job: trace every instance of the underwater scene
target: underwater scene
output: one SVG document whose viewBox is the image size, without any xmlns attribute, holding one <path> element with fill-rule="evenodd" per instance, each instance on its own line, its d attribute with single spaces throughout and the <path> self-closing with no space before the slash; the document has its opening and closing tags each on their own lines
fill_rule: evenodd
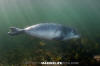
<svg viewBox="0 0 100 66">
<path fill-rule="evenodd" d="M 43 64 L 40 63 L 43 62 L 65 62 L 65 64 L 51 64 L 51 66 L 72 66 L 76 65 L 76 66 L 80 65 L 84 65 L 86 66 L 91 65 L 100 64 L 100 1 L 98 0 L 0 0 L 0 66 L 48 66 L 48 63 L 47 65 Z M 39 24 L 42 23 L 46 23 L 51 24 L 51 23 L 64 25 L 65 26 L 69 26 L 75 29 L 76 29 L 80 36 L 80 38 L 76 39 L 75 38 L 68 40 L 60 41 L 60 39 L 55 41 L 56 40 L 47 40 L 40 38 L 33 37 L 25 34 L 24 33 L 19 35 L 12 36 L 8 35 L 9 29 L 9 27 L 14 27 L 22 29 L 26 28 L 33 25 Z M 50 37 L 49 35 L 51 34 L 47 33 L 46 35 Z M 38 32 L 41 34 L 42 34 L 42 32 Z M 56 28 L 52 28 L 52 30 L 54 29 Z M 47 30 L 49 29 L 44 28 Z"/>
</svg>

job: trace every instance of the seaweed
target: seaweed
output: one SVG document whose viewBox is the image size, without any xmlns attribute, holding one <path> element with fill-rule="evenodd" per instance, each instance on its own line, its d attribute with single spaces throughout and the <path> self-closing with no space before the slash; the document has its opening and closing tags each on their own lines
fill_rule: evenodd
<svg viewBox="0 0 100 66">
<path fill-rule="evenodd" d="M 74 39 L 66 42 L 56 42 L 53 44 L 49 43 L 46 41 L 36 40 L 36 43 L 30 42 L 30 45 L 32 46 L 27 47 L 27 44 L 25 48 L 24 46 L 24 49 L 18 47 L 18 48 L 13 49 L 6 52 L 1 55 L 0 56 L 0 64 L 3 65 L 1 64 L 6 64 L 14 66 L 14 65 L 17 66 L 25 66 L 24 64 L 32 66 L 33 65 L 35 65 L 35 63 L 33 62 L 79 62 L 79 64 L 89 65 L 90 64 L 97 64 L 98 62 L 98 64 L 100 63 L 95 60 L 97 59 L 94 59 L 94 56 L 100 54 L 99 49 L 100 51 L 100 45 L 98 41 L 93 41 L 88 39 L 90 38 L 84 37 L 83 38 L 77 39 L 78 40 Z M 32 47 L 33 45 L 33 43 L 35 47 Z M 36 64 L 37 65 L 39 63 Z M 27 50 L 24 50 L 25 49 Z M 17 65 L 18 64 L 20 65 Z"/>
</svg>

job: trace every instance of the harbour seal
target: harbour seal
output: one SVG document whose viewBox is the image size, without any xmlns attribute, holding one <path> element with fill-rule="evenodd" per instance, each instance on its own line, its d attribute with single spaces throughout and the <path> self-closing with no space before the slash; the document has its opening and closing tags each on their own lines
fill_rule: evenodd
<svg viewBox="0 0 100 66">
<path fill-rule="evenodd" d="M 11 31 L 7 33 L 12 36 L 13 36 L 25 33 L 25 34 L 35 37 L 43 39 L 52 40 L 67 40 L 75 38 L 79 38 L 80 36 L 75 29 L 70 27 L 64 26 L 60 24 L 50 23 L 42 23 L 38 24 L 35 25 L 31 26 L 30 26 L 26 28 L 22 29 L 14 27 L 10 27 L 10 29 Z"/>
</svg>

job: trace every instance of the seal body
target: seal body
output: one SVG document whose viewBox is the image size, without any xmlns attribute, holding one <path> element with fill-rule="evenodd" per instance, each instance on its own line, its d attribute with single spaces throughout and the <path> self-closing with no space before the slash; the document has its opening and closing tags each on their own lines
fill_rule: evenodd
<svg viewBox="0 0 100 66">
<path fill-rule="evenodd" d="M 20 33 L 24 33 L 29 35 L 35 37 L 43 39 L 52 40 L 66 40 L 74 38 L 79 38 L 80 37 L 76 30 L 73 28 L 61 25 L 62 24 L 48 23 L 40 23 L 42 24 L 38 24 L 31 26 L 30 26 L 24 29 L 20 29 Z M 17 31 L 18 33 L 18 30 Z"/>
</svg>

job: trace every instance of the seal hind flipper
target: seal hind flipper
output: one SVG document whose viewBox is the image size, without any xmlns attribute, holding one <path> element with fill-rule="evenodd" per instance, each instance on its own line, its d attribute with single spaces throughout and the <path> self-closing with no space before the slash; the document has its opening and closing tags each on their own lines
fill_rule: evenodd
<svg viewBox="0 0 100 66">
<path fill-rule="evenodd" d="M 23 32 L 24 32 L 24 30 L 19 28 L 13 27 L 8 28 L 10 29 L 10 32 L 7 33 L 12 36 L 20 34 Z"/>
</svg>

